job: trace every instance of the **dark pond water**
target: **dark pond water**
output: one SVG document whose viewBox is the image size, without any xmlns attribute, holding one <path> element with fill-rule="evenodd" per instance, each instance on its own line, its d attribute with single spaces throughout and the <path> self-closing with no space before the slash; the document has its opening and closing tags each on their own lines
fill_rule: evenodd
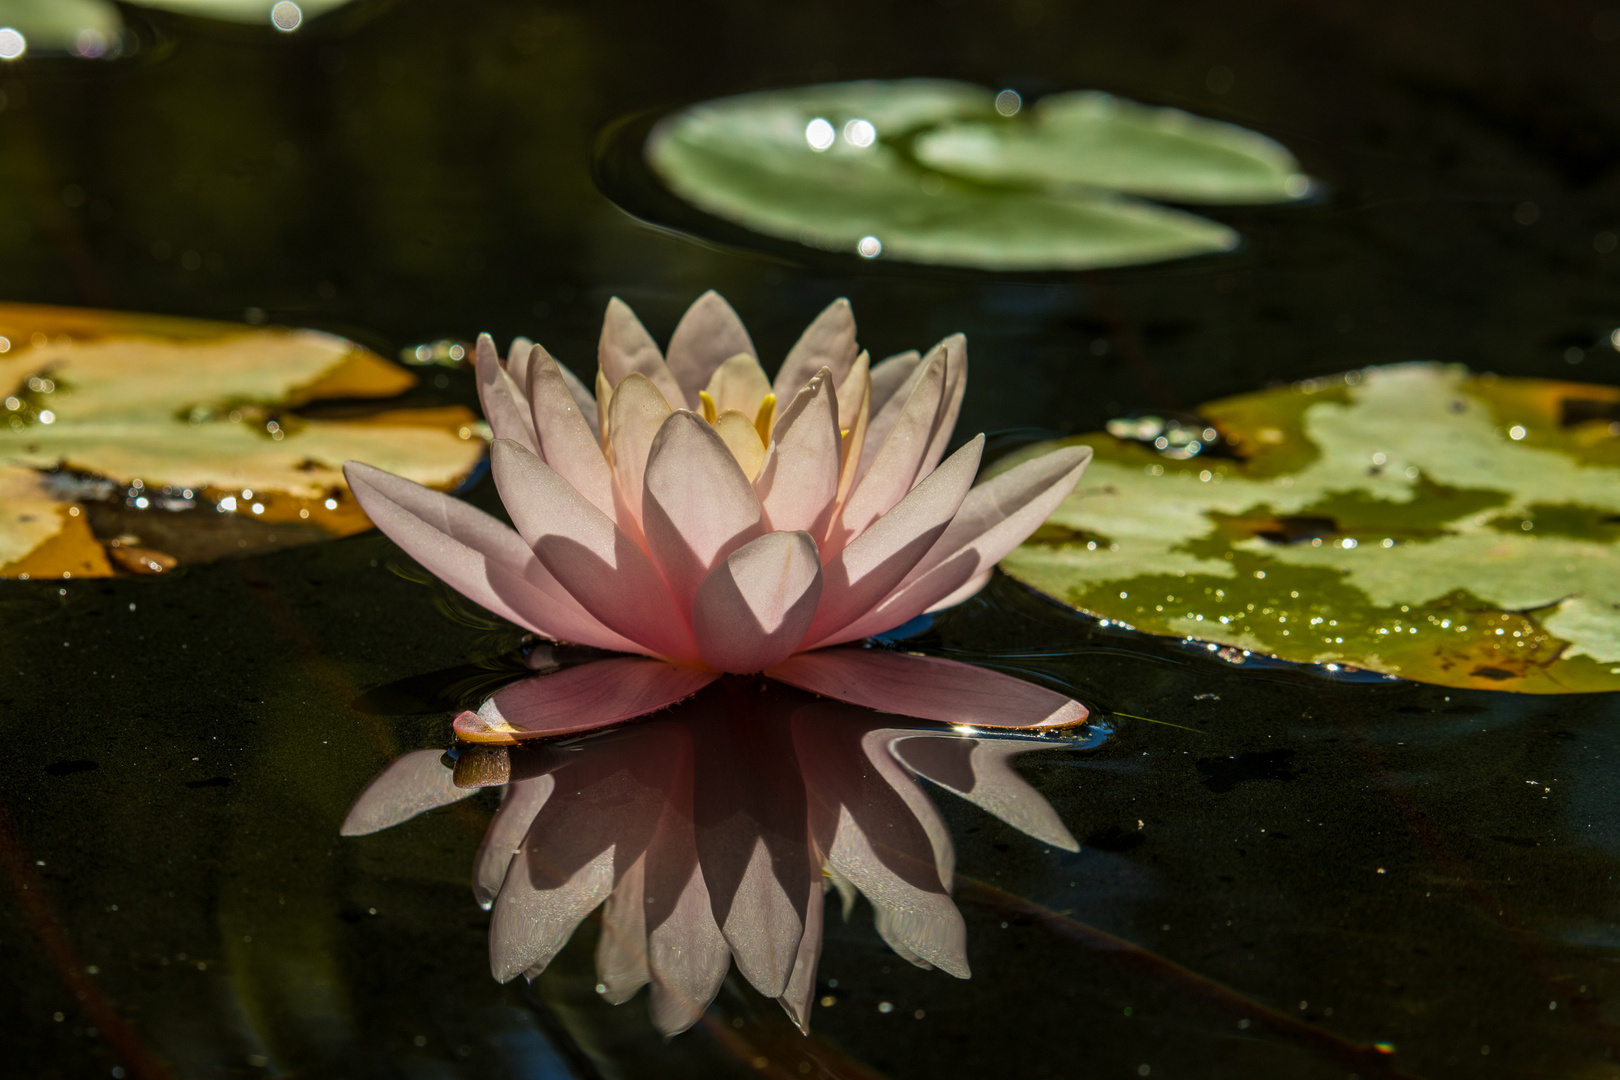
<svg viewBox="0 0 1620 1080">
<path fill-rule="evenodd" d="M 1433 357 L 1496 371 L 1619 383 L 1620 117 L 1620 14 L 1591 3 L 1284 4 L 840 3 L 789 5 L 363 1 L 288 35 L 130 11 L 142 48 L 116 63 L 33 57 L 0 69 L 0 297 L 235 319 L 256 308 L 271 321 L 338 330 L 389 354 L 426 339 L 527 333 L 587 372 L 606 298 L 624 296 L 661 338 L 698 292 L 718 287 L 745 317 L 764 357 L 779 356 L 830 298 L 849 295 L 874 356 L 968 332 L 975 364 L 958 437 L 990 430 L 995 447 L 1371 362 Z M 1003 578 L 911 640 L 910 647 L 1015 673 L 1074 694 L 1105 723 L 1107 738 L 1034 750 L 1018 767 L 1082 844 L 1077 854 L 1046 845 L 944 791 L 934 798 L 953 836 L 972 980 L 909 966 L 884 945 L 864 904 L 844 923 L 831 900 L 810 1039 L 732 972 L 704 1023 L 667 1042 L 639 1000 L 611 1007 L 596 995 L 594 916 L 534 983 L 493 981 L 470 873 L 492 792 L 368 837 L 339 838 L 339 824 L 364 783 L 401 752 L 448 745 L 450 715 L 521 672 L 520 637 L 429 581 L 383 537 L 189 567 L 170 579 L 0 584 L 0 721 L 12 751 L 0 775 L 5 1070 L 37 1077 L 1254 1076 L 1620 1076 L 1620 701 L 1608 696 L 1520 697 L 1230 664 L 1072 614 Z M 950 76 L 1025 93 L 1094 86 L 1235 121 L 1284 141 L 1326 189 L 1311 205 L 1213 212 L 1246 238 L 1236 254 L 1049 279 L 935 272 L 760 245 L 658 199 L 623 154 L 622 137 L 651 111 L 749 88 L 855 77 Z M 704 233 L 706 244 L 634 221 L 602 191 L 667 225 Z M 471 376 L 452 371 L 431 395 L 471 403 Z M 498 509 L 487 481 L 468 497 Z"/>
</svg>

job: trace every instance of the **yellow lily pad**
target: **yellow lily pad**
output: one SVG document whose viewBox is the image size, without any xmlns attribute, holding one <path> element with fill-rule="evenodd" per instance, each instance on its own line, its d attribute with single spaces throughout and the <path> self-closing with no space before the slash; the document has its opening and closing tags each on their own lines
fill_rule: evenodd
<svg viewBox="0 0 1620 1080">
<path fill-rule="evenodd" d="M 340 471 L 344 460 L 362 459 L 430 486 L 448 490 L 464 479 L 481 459 L 484 445 L 476 415 L 461 407 L 375 411 L 336 419 L 302 413 L 325 399 L 390 398 L 414 386 L 414 374 L 341 338 L 317 332 L 38 306 L 0 305 L 0 577 L 105 576 L 119 569 L 157 573 L 172 563 L 350 534 L 370 525 L 349 494 Z M 114 546 L 110 562 L 102 542 Z"/>
<path fill-rule="evenodd" d="M 1553 693 L 1620 690 L 1620 388 L 1472 375 L 1459 366 L 1407 363 L 1216 401 L 1177 425 L 1152 416 L 1114 423 L 1111 431 L 1064 440 L 1092 445 L 1097 456 L 1079 487 L 1037 533 L 1002 564 L 1006 572 L 1071 605 L 1138 629 L 1208 643 L 1234 662 L 1256 653 L 1304 663 L 1358 668 L 1450 686 Z M 1003 468 L 1043 448 L 1035 446 L 1001 464 Z"/>
</svg>

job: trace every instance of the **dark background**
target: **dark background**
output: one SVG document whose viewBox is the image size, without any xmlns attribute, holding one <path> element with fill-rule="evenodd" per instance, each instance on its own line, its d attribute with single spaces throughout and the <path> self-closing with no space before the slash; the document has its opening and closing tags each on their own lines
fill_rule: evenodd
<svg viewBox="0 0 1620 1080">
<path fill-rule="evenodd" d="M 606 297 L 623 296 L 662 339 L 693 297 L 714 286 L 738 307 L 770 368 L 818 309 L 847 294 L 875 356 L 967 331 L 975 364 L 959 434 L 1089 431 L 1123 411 L 1176 406 L 1369 363 L 1429 357 L 1501 372 L 1620 383 L 1610 331 L 1620 324 L 1620 10 L 1579 3 L 1273 4 L 564 4 L 362 0 L 287 35 L 125 8 L 139 50 L 111 63 L 31 56 L 0 70 L 0 298 L 327 327 L 388 353 L 429 339 L 529 333 L 588 376 Z M 24 1076 L 670 1076 L 765 1075 L 1283 1077 L 1374 1075 L 1344 1048 L 1240 1022 L 1263 1007 L 1293 1015 L 1352 1048 L 1390 1042 L 1395 1066 L 1419 1076 L 1618 1076 L 1616 702 L 1611 697 L 1519 697 L 1386 683 L 1333 683 L 1288 668 L 1239 669 L 1092 623 L 1001 579 L 914 644 L 1046 680 L 1090 705 L 1193 728 L 1114 717 L 1115 735 L 1093 751 L 1043 751 L 1025 771 L 1087 845 L 1078 856 L 1052 852 L 949 798 L 960 872 L 1133 942 L 1164 962 L 1148 968 L 965 885 L 973 981 L 913 970 L 882 948 L 865 909 L 829 930 L 821 977 L 841 982 L 808 1043 L 734 977 L 708 1025 L 664 1045 L 636 1002 L 612 1009 L 593 999 L 592 923 L 534 988 L 493 984 L 466 872 L 489 805 L 482 800 L 361 841 L 338 841 L 335 828 L 360 785 L 398 750 L 445 743 L 449 710 L 511 674 L 517 632 L 481 620 L 375 535 L 143 580 L 0 584 L 0 728 L 13 750 L 0 772 L 5 1061 Z M 611 126 L 649 111 L 758 87 L 910 75 L 957 77 L 1024 93 L 1095 87 L 1240 123 L 1284 142 L 1325 189 L 1312 205 L 1213 211 L 1246 238 L 1236 254 L 1078 276 L 995 278 L 737 244 L 737 233 L 665 206 L 661 223 L 709 237 L 703 243 L 634 221 L 601 191 L 647 210 Z M 454 371 L 442 395 L 472 401 L 469 376 Z"/>
</svg>

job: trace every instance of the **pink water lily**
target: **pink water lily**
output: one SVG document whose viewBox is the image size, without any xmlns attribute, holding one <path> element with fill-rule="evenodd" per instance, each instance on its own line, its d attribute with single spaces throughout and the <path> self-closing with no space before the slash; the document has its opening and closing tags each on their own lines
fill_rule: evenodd
<svg viewBox="0 0 1620 1080">
<path fill-rule="evenodd" d="M 688 308 L 663 353 L 626 304 L 610 301 L 600 343 L 594 393 L 539 346 L 519 338 L 503 364 L 487 334 L 478 339 L 477 370 L 483 407 L 493 432 L 492 475 L 517 531 L 465 503 L 361 463 L 345 465 L 349 485 L 372 520 L 410 555 L 470 599 L 543 637 L 629 654 L 611 664 L 566 669 L 535 683 L 552 707 L 525 713 L 546 718 L 542 727 L 513 725 L 496 709 L 462 714 L 455 726 L 464 739 L 500 741 L 573 732 L 626 719 L 678 702 L 725 673 L 765 675 L 807 690 L 874 708 L 953 723 L 1008 727 L 1059 726 L 1084 720 L 1086 709 L 1061 694 L 971 665 L 886 650 L 841 648 L 968 598 L 985 585 L 996 562 L 1030 534 L 1074 487 L 1091 454 L 1083 447 L 1056 449 L 974 487 L 984 436 L 945 456 L 967 385 L 965 338 L 953 334 L 924 354 L 906 352 L 873 365 L 858 347 L 850 304 L 836 300 L 809 326 L 770 381 L 738 316 L 712 291 Z"/>
</svg>

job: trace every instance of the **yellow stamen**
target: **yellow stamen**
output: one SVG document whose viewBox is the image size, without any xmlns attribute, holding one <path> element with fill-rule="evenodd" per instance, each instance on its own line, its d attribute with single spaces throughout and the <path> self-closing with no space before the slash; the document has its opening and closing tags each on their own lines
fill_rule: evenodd
<svg viewBox="0 0 1620 1080">
<path fill-rule="evenodd" d="M 699 393 L 704 418 L 706 422 L 712 425 L 715 423 L 718 413 L 715 401 L 709 392 L 705 390 Z"/>
<path fill-rule="evenodd" d="M 768 446 L 770 442 L 770 436 L 777 399 L 775 393 L 767 393 L 762 400 L 754 422 L 755 429 L 759 436 L 762 443 Z"/>
</svg>

